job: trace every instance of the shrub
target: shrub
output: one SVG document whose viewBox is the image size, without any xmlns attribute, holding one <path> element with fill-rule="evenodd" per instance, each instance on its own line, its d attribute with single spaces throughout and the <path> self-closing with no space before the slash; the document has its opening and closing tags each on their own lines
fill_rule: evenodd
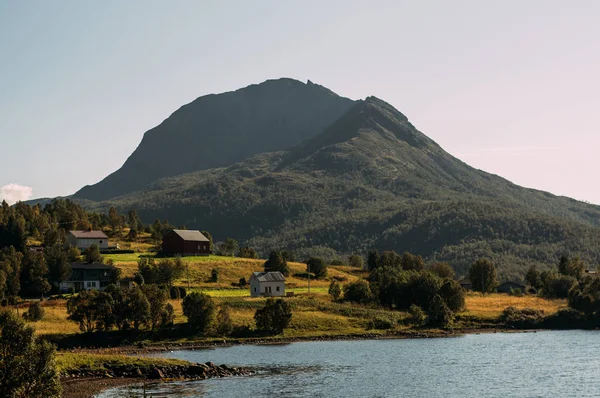
<svg viewBox="0 0 600 398">
<path fill-rule="evenodd" d="M 337 258 L 335 258 L 330 261 L 330 265 L 346 265 L 345 261 L 343 259 Z"/>
<path fill-rule="evenodd" d="M 390 318 L 380 317 L 375 317 L 369 321 L 368 328 L 370 329 L 385 330 L 392 329 L 394 326 L 394 322 L 389 319 Z"/>
<path fill-rule="evenodd" d="M 175 316 L 173 306 L 169 303 L 167 303 L 164 308 L 164 309 L 161 314 L 161 327 L 165 328 L 173 325 Z"/>
<path fill-rule="evenodd" d="M 454 279 L 455 277 L 455 272 L 453 268 L 447 263 L 443 262 L 437 262 L 433 264 L 432 264 L 430 268 L 429 267 L 430 272 L 443 279 Z"/>
<path fill-rule="evenodd" d="M 238 253 L 238 257 L 242 258 L 257 259 L 259 258 L 259 256 L 255 249 L 250 247 L 244 247 L 240 249 Z"/>
<path fill-rule="evenodd" d="M 441 296 L 436 295 L 431 302 L 429 309 L 429 324 L 436 326 L 445 327 L 451 324 L 453 320 L 453 313 L 450 309 L 446 304 Z"/>
<path fill-rule="evenodd" d="M 364 304 L 370 303 L 374 299 L 370 289 L 369 285 L 366 281 L 361 279 L 355 282 L 348 284 L 344 286 L 344 300 L 347 301 Z"/>
<path fill-rule="evenodd" d="M 166 291 L 155 285 L 145 285 L 142 289 L 150 305 L 149 310 L 148 324 L 153 331 L 163 323 L 163 316 L 164 314 L 168 296 Z M 178 295 L 180 291 L 176 288 L 171 288 L 171 292 L 175 289 Z"/>
<path fill-rule="evenodd" d="M 269 297 L 264 307 L 257 310 L 254 317 L 257 329 L 264 332 L 274 335 L 281 334 L 291 321 L 292 313 L 290 304 L 282 299 L 275 300 Z"/>
<path fill-rule="evenodd" d="M 171 287 L 169 291 L 170 298 L 174 300 L 177 300 L 181 299 L 181 295 L 180 291 L 178 287 Z"/>
<path fill-rule="evenodd" d="M 312 257 L 307 260 L 307 272 L 314 274 L 316 279 L 323 278 L 327 276 L 327 266 L 324 260 L 316 257 Z"/>
<path fill-rule="evenodd" d="M 354 254 L 349 257 L 349 265 L 353 267 L 360 268 L 362 268 L 364 263 L 363 259 L 360 255 L 356 254 Z"/>
<path fill-rule="evenodd" d="M 512 306 L 506 308 L 500 316 L 499 320 L 505 323 L 506 326 L 524 329 L 537 327 L 544 318 L 544 311 L 530 308 L 518 309 Z"/>
<path fill-rule="evenodd" d="M 510 296 L 521 297 L 523 296 L 523 293 L 521 289 L 519 288 L 511 288 L 509 292 L 509 294 Z"/>
<path fill-rule="evenodd" d="M 341 295 L 341 288 L 339 283 L 333 280 L 330 284 L 328 292 L 331 297 L 335 301 L 339 299 Z"/>
<path fill-rule="evenodd" d="M 217 316 L 217 333 L 222 336 L 227 336 L 231 334 L 233 330 L 233 324 L 227 307 L 221 307 Z"/>
<path fill-rule="evenodd" d="M 410 324 L 414 325 L 415 326 L 424 326 L 427 320 L 427 316 L 425 312 L 419 306 L 412 304 L 414 305 L 411 305 L 408 312 L 409 312 L 410 316 L 409 320 Z"/>
<path fill-rule="evenodd" d="M 25 325 L 23 321 L 10 312 L 2 312 L 0 316 L 0 363 L 2 367 L 0 374 L 0 397 L 33 397 L 58 398 L 62 395 L 58 372 L 55 365 L 55 348 L 48 342 L 36 337 L 33 329 Z"/>
<path fill-rule="evenodd" d="M 456 312 L 462 311 L 465 307 L 465 293 L 459 283 L 453 280 L 446 280 L 442 285 L 439 290 L 439 294 L 443 299 L 446 304 L 451 311 Z"/>
<path fill-rule="evenodd" d="M 32 322 L 36 322 L 42 320 L 44 316 L 44 312 L 45 312 L 39 301 L 35 301 L 37 302 L 32 303 L 29 308 L 27 312 L 23 314 L 23 318 L 28 321 Z"/>
<path fill-rule="evenodd" d="M 211 282 L 215 282 L 215 283 L 219 281 L 219 269 L 215 268 L 214 267 L 211 271 Z"/>
<path fill-rule="evenodd" d="M 245 278 L 243 277 L 239 279 L 238 285 L 241 287 L 245 287 L 247 284 L 247 282 Z"/>
<path fill-rule="evenodd" d="M 188 318 L 188 323 L 192 328 L 205 333 L 213 324 L 215 315 L 216 307 L 211 297 L 205 294 L 196 292 L 192 292 L 183 299 L 182 306 L 184 315 Z"/>
</svg>

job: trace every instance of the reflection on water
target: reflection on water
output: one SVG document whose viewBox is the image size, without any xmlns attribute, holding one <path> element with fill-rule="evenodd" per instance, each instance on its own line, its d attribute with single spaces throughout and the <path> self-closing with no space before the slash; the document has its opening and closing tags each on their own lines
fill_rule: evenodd
<svg viewBox="0 0 600 398">
<path fill-rule="evenodd" d="M 198 362 L 212 362 L 234 366 L 250 366 L 258 369 L 257 375 L 189 382 L 155 384 L 148 387 L 151 397 L 244 397 L 248 396 L 307 397 L 566 397 L 580 398 L 600 396 L 600 332 L 572 331 L 551 332 L 471 335 L 460 338 L 409 340 L 378 340 L 298 343 L 274 346 L 240 346 L 197 351 L 176 351 L 162 356 Z M 128 387 L 105 392 L 101 398 L 128 397 Z"/>
</svg>

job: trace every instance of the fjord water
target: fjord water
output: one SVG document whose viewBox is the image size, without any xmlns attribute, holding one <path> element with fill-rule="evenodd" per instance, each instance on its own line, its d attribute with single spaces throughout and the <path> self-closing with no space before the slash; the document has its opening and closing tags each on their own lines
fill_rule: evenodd
<svg viewBox="0 0 600 398">
<path fill-rule="evenodd" d="M 600 331 L 548 331 L 548 332 L 468 335 L 462 337 L 433 339 L 312 342 L 263 346 L 248 345 L 195 351 L 178 351 L 160 355 L 190 361 L 245 366 L 257 366 L 266 369 L 257 375 L 181 383 L 161 384 L 150 389 L 150 395 L 156 397 L 380 397 L 600 397 Z M 123 396 L 127 388 L 105 392 L 102 398 Z"/>
</svg>

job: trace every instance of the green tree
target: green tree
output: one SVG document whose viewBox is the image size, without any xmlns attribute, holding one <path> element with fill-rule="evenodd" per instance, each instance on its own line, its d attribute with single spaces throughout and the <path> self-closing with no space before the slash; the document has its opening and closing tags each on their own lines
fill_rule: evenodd
<svg viewBox="0 0 600 398">
<path fill-rule="evenodd" d="M 327 265 L 323 259 L 316 257 L 310 257 L 307 261 L 307 272 L 313 273 L 316 279 L 321 279 L 327 277 Z"/>
<path fill-rule="evenodd" d="M 44 253 L 49 272 L 49 280 L 57 285 L 61 282 L 67 280 L 72 271 L 68 259 L 67 254 L 62 245 L 58 242 L 53 245 L 45 248 Z"/>
<path fill-rule="evenodd" d="M 359 255 L 357 254 L 353 254 L 349 256 L 349 264 L 350 266 L 362 269 L 362 268 L 364 264 L 363 258 Z"/>
<path fill-rule="evenodd" d="M 340 285 L 337 281 L 332 281 L 330 284 L 328 292 L 334 301 L 336 301 L 340 298 L 342 291 Z"/>
<path fill-rule="evenodd" d="M 21 282 L 22 290 L 27 294 L 32 296 L 37 295 L 42 296 L 51 290 L 51 286 L 47 279 L 49 271 L 44 255 L 38 251 L 28 250 L 23 259 L 23 264 L 21 272 Z"/>
<path fill-rule="evenodd" d="M 5 275 L 1 278 L 5 281 L 4 286 L 4 296 L 14 300 L 18 297 L 21 287 L 20 283 L 21 277 L 21 269 L 23 257 L 23 254 L 15 250 L 14 246 L 12 246 L 3 249 L 0 253 L 0 271 Z"/>
<path fill-rule="evenodd" d="M 581 278 L 585 273 L 586 269 L 586 265 L 585 262 L 578 257 L 575 258 L 571 260 L 570 260 L 567 266 L 566 273 L 565 275 L 570 276 L 577 279 Z"/>
<path fill-rule="evenodd" d="M 95 244 L 92 244 L 92 245 L 84 250 L 82 254 L 83 254 L 85 262 L 90 263 L 103 263 L 104 259 L 100 252 L 99 246 Z"/>
<path fill-rule="evenodd" d="M 233 325 L 228 308 L 225 306 L 220 308 L 217 317 L 217 333 L 222 336 L 227 336 L 231 334 L 233 330 Z"/>
<path fill-rule="evenodd" d="M 570 262 L 570 260 L 568 256 L 564 255 L 562 255 L 559 261 L 558 270 L 560 274 L 564 275 L 568 275 L 568 266 Z"/>
<path fill-rule="evenodd" d="M 444 301 L 448 307 L 452 312 L 459 312 L 465 309 L 465 295 L 464 290 L 457 281 L 451 280 L 446 280 L 442 285 L 439 290 L 439 295 Z"/>
<path fill-rule="evenodd" d="M 354 282 L 344 285 L 344 300 L 357 303 L 364 304 L 370 303 L 374 299 L 368 283 L 361 279 Z"/>
<path fill-rule="evenodd" d="M 439 277 L 443 279 L 455 279 L 455 272 L 453 268 L 448 263 L 444 262 L 435 262 L 429 267 L 429 271 Z"/>
<path fill-rule="evenodd" d="M 127 298 L 129 302 L 130 310 L 130 316 L 129 320 L 131 321 L 134 331 L 138 332 L 142 325 L 152 322 L 151 318 L 151 304 L 145 295 L 139 287 L 134 287 L 127 291 Z M 148 284 L 145 288 L 148 288 Z"/>
<path fill-rule="evenodd" d="M 367 267 L 369 271 L 372 271 L 376 269 L 379 265 L 379 259 L 380 255 L 378 251 L 373 249 L 369 250 L 367 258 Z"/>
<path fill-rule="evenodd" d="M 34 301 L 36 302 L 31 303 L 29 307 L 27 312 L 23 314 L 23 318 L 28 321 L 32 322 L 36 322 L 42 320 L 44 316 L 45 312 L 39 301 Z"/>
<path fill-rule="evenodd" d="M 235 239 L 231 238 L 227 238 L 219 247 L 219 254 L 223 256 L 234 256 L 237 251 L 239 246 L 237 241 Z"/>
<path fill-rule="evenodd" d="M 421 256 L 410 254 L 412 253 L 405 252 L 402 257 L 400 262 L 403 269 L 406 270 L 422 271 L 425 267 L 425 262 Z"/>
<path fill-rule="evenodd" d="M 164 259 L 160 261 L 157 265 L 156 273 L 156 283 L 167 287 L 170 289 L 173 285 L 176 280 L 181 278 L 184 274 L 186 269 L 180 257 L 178 257 L 174 260 Z M 146 283 L 149 283 L 145 276 Z"/>
<path fill-rule="evenodd" d="M 55 362 L 55 349 L 51 344 L 44 340 L 36 337 L 33 328 L 25 326 L 24 322 L 8 311 L 0 313 L 0 396 L 8 398 L 59 398 L 62 392 L 58 373 Z"/>
<path fill-rule="evenodd" d="M 268 260 L 264 264 L 264 268 L 265 272 L 275 272 L 280 271 L 284 276 L 289 276 L 289 269 L 286 261 L 283 257 L 280 251 L 272 251 L 269 256 Z"/>
<path fill-rule="evenodd" d="M 257 329 L 272 335 L 277 335 L 283 333 L 284 329 L 288 327 L 292 317 L 291 305 L 282 299 L 275 300 L 269 297 L 264 307 L 257 310 L 254 317 Z"/>
<path fill-rule="evenodd" d="M 453 320 L 453 313 L 447 305 L 441 296 L 437 295 L 432 299 L 429 309 L 429 321 L 431 325 L 436 326 L 445 327 L 451 324 Z"/>
<path fill-rule="evenodd" d="M 537 267 L 534 263 L 528 270 L 525 276 L 525 280 L 528 285 L 533 287 L 536 289 L 540 289 L 542 286 L 542 282 L 541 278 L 540 273 L 537 269 Z"/>
<path fill-rule="evenodd" d="M 161 289 L 156 285 L 147 285 L 142 287 L 142 290 L 148 301 L 149 305 L 149 310 L 147 322 L 153 332 L 155 330 L 161 325 L 164 315 L 168 298 L 167 290 Z"/>
<path fill-rule="evenodd" d="M 259 258 L 258 254 L 254 248 L 248 247 L 244 247 L 240 249 L 238 253 L 238 257 L 242 258 L 257 259 Z"/>
<path fill-rule="evenodd" d="M 487 259 L 479 259 L 473 263 L 469 269 L 468 273 L 472 283 L 473 290 L 485 293 L 493 292 L 497 285 L 498 285 L 496 269 L 493 263 Z"/>
<path fill-rule="evenodd" d="M 113 322 L 113 317 L 112 310 L 113 300 L 110 294 L 94 290 L 80 292 L 77 296 L 71 297 L 67 302 L 67 309 L 68 319 L 78 323 L 81 331 L 85 333 L 90 333 L 96 330 L 109 330 Z"/>
<path fill-rule="evenodd" d="M 207 332 L 212 326 L 214 322 L 216 307 L 214 302 L 211 297 L 205 294 L 196 292 L 192 292 L 185 297 L 182 302 L 183 313 L 188 319 L 188 323 L 192 328 L 201 332 Z"/>
<path fill-rule="evenodd" d="M 108 214 L 108 220 L 113 234 L 117 234 L 117 231 L 120 231 L 122 227 L 122 219 L 117 210 L 115 207 L 110 207 Z"/>
</svg>

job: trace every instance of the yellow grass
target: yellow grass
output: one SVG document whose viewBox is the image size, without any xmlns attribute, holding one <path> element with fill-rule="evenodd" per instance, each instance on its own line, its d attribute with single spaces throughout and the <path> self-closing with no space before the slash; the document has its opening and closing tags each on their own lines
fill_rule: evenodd
<svg viewBox="0 0 600 398">
<path fill-rule="evenodd" d="M 70 370 L 74 370 L 84 368 L 91 370 L 104 370 L 106 365 L 134 365 L 140 367 L 150 367 L 156 365 L 178 365 L 185 364 L 188 362 L 174 359 L 168 359 L 156 357 L 143 357 L 109 354 L 99 354 L 84 352 L 58 352 L 56 358 L 56 362 L 59 372 L 66 372 Z"/>
<path fill-rule="evenodd" d="M 500 315 L 503 310 L 508 307 L 513 306 L 520 309 L 525 308 L 531 308 L 543 310 L 546 315 L 550 315 L 567 306 L 566 300 L 550 300 L 535 296 L 528 295 L 521 297 L 510 296 L 506 294 L 490 294 L 483 296 L 477 293 L 469 293 L 466 298 L 467 314 L 490 318 L 494 318 Z"/>
</svg>

